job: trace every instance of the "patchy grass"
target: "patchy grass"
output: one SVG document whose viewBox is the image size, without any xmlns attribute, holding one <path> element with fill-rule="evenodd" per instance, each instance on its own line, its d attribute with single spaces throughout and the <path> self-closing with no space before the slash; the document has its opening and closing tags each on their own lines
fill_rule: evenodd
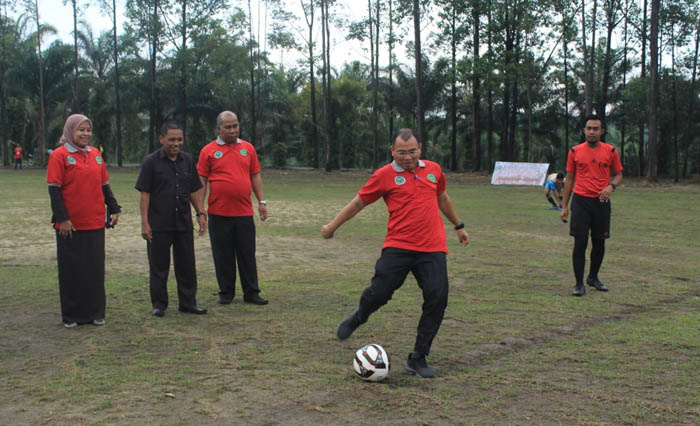
<svg viewBox="0 0 700 426">
<path fill-rule="evenodd" d="M 422 299 L 413 278 L 347 342 L 335 339 L 335 325 L 356 306 L 361 291 L 368 283 L 383 240 L 387 213 L 381 201 L 369 207 L 338 231 L 333 240 L 323 240 L 318 229 L 351 199 L 370 173 L 326 173 L 267 170 L 263 173 L 271 218 L 257 224 L 258 261 L 263 295 L 272 302 L 263 308 L 235 301 L 231 306 L 219 306 L 208 237 L 196 239 L 200 304 L 209 308 L 207 316 L 178 314 L 174 280 L 170 284 L 171 307 L 163 319 L 150 316 L 145 245 L 140 236 L 135 169 L 110 170 L 113 189 L 125 212 L 117 229 L 107 232 L 107 326 L 84 326 L 68 330 L 60 325 L 53 233 L 49 225 L 50 210 L 43 170 L 0 170 L 0 370 L 0 414 L 3 424 L 361 424 L 694 424 L 700 423 L 699 356 L 700 291 L 698 185 L 647 185 L 627 180 L 613 196 L 613 231 L 600 277 L 612 290 L 573 299 L 569 230 L 547 206 L 540 187 L 492 187 L 485 176 L 449 175 L 447 187 L 474 241 L 467 249 L 459 247 L 453 234 L 449 232 L 450 303 L 430 359 L 440 377 L 421 381 L 403 372 L 404 359 L 412 347 Z M 374 341 L 383 345 L 392 356 L 393 372 L 383 383 L 367 384 L 354 377 L 351 362 L 355 348 Z"/>
</svg>

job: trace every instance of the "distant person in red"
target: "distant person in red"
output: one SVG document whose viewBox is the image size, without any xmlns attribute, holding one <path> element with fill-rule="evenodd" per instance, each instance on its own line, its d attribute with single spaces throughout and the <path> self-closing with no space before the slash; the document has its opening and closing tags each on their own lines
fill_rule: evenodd
<svg viewBox="0 0 700 426">
<path fill-rule="evenodd" d="M 570 235 L 575 238 L 572 259 L 576 283 L 573 296 L 583 296 L 586 292 L 583 281 L 585 265 L 585 256 L 589 235 L 592 242 L 590 268 L 586 283 L 600 291 L 607 292 L 608 288 L 600 281 L 598 275 L 605 253 L 605 239 L 610 238 L 611 196 L 621 182 L 623 169 L 616 148 L 602 141 L 605 129 L 602 119 L 596 115 L 589 115 L 586 120 L 584 131 L 586 141 L 571 148 L 568 157 L 566 170 L 567 172 L 560 217 L 563 222 L 568 222 L 568 203 L 573 189 L 571 209 Z"/>
<path fill-rule="evenodd" d="M 269 302 L 260 296 L 256 260 L 254 212 L 251 199 L 251 190 L 258 200 L 257 210 L 262 221 L 267 219 L 267 202 L 264 198 L 263 185 L 258 157 L 253 145 L 239 137 L 240 129 L 237 116 L 232 111 L 223 111 L 217 117 L 217 129 L 219 137 L 202 148 L 199 154 L 197 170 L 204 188 L 203 198 L 206 198 L 206 188 L 209 183 L 208 214 L 208 226 L 214 263 L 219 289 L 219 304 L 231 304 L 235 296 L 236 266 L 238 266 L 244 302 L 259 305 L 265 305 Z"/>
<path fill-rule="evenodd" d="M 14 150 L 13 148 L 15 162 L 14 169 L 22 169 L 22 164 L 23 148 L 18 145 L 15 145 Z"/>
<path fill-rule="evenodd" d="M 408 371 L 424 378 L 431 378 L 435 376 L 434 370 L 428 366 L 426 358 L 443 319 L 448 299 L 447 252 L 445 227 L 440 212 L 453 224 L 459 242 L 464 246 L 469 245 L 469 237 L 446 190 L 446 180 L 438 163 L 420 159 L 421 147 L 416 134 L 410 129 L 400 129 L 394 137 L 391 147 L 393 162 L 377 170 L 349 204 L 345 206 L 331 222 L 321 228 L 323 238 L 332 238 L 339 227 L 352 218 L 366 206 L 382 197 L 389 211 L 386 239 L 370 285 L 362 293 L 358 308 L 340 323 L 336 333 L 340 340 L 346 339 L 377 310 L 391 299 L 394 292 L 402 286 L 408 273 L 412 272 L 423 294 L 423 307 L 413 352 L 409 354 L 406 365 Z"/>
<path fill-rule="evenodd" d="M 112 227 L 116 225 L 121 211 L 110 187 L 106 167 L 97 149 L 88 145 L 92 134 L 92 123 L 85 115 L 75 114 L 67 118 L 63 131 L 60 147 L 56 148 L 49 158 L 47 177 L 57 244 L 58 277 L 62 319 L 67 329 L 82 324 L 104 325 L 106 301 L 104 280 L 105 268 L 105 226 Z"/>
</svg>

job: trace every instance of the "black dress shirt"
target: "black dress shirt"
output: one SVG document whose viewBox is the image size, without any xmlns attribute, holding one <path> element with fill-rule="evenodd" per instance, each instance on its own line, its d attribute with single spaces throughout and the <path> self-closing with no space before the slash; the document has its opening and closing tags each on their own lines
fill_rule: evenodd
<svg viewBox="0 0 700 426">
<path fill-rule="evenodd" d="M 139 191 L 151 194 L 148 212 L 149 223 L 153 232 L 184 231 L 193 230 L 192 215 L 190 208 L 190 194 L 199 190 L 202 186 L 192 156 L 183 152 L 179 152 L 175 161 L 169 159 L 165 151 L 161 148 L 145 157 L 135 187 Z"/>
</svg>

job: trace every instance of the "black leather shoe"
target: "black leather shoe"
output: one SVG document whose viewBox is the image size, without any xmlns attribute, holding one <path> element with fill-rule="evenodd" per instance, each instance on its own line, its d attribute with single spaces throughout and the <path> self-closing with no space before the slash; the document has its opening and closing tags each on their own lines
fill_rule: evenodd
<svg viewBox="0 0 700 426">
<path fill-rule="evenodd" d="M 427 365 L 427 362 L 424 355 L 419 354 L 415 353 L 410 353 L 406 363 L 406 370 L 422 378 L 435 378 L 435 371 Z"/>
<path fill-rule="evenodd" d="M 586 281 L 588 285 L 597 288 L 595 289 L 599 291 L 606 292 L 610 290 L 601 282 L 600 282 L 598 278 L 593 278 L 589 277 Z"/>
<path fill-rule="evenodd" d="M 160 308 L 154 308 L 152 312 L 153 315 L 157 317 L 163 317 L 165 314 L 165 310 Z"/>
<path fill-rule="evenodd" d="M 337 337 L 341 340 L 345 340 L 359 327 L 360 323 L 359 319 L 357 317 L 358 310 L 355 310 L 347 317 L 339 323 L 337 330 Z"/>
<path fill-rule="evenodd" d="M 206 314 L 207 313 L 207 309 L 196 306 L 192 307 L 188 307 L 180 306 L 178 311 L 185 313 L 190 313 L 200 315 Z"/>
<path fill-rule="evenodd" d="M 219 303 L 223 305 L 227 305 L 232 303 L 233 299 L 233 297 L 229 298 L 222 295 L 219 295 Z"/>
<path fill-rule="evenodd" d="M 259 305 L 264 305 L 268 304 L 268 300 L 262 298 L 257 294 L 253 294 L 255 295 L 248 296 L 244 296 L 244 302 L 247 303 Z"/>
<path fill-rule="evenodd" d="M 585 288 L 582 284 L 580 285 L 576 285 L 576 286 L 572 294 L 577 297 L 584 296 L 586 292 Z"/>
</svg>

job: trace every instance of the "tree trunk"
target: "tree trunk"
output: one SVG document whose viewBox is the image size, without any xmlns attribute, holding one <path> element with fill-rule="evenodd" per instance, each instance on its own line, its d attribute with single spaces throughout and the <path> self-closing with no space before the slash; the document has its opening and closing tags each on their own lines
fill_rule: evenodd
<svg viewBox="0 0 700 426">
<path fill-rule="evenodd" d="M 413 7 L 414 39 L 415 65 L 415 78 L 416 100 L 416 125 L 421 144 L 424 144 L 428 141 L 425 140 L 424 115 L 422 101 L 422 54 L 421 45 L 420 22 L 421 21 L 419 0 L 413 0 Z"/>
<path fill-rule="evenodd" d="M 157 99 L 156 74 L 157 56 L 159 27 L 158 22 L 158 18 L 159 0 L 154 0 L 151 27 L 152 46 L 151 55 L 151 93 L 150 116 L 149 132 L 148 149 L 148 153 L 153 152 L 155 148 L 155 136 L 157 132 L 157 120 L 156 116 L 157 112 Z"/>
<path fill-rule="evenodd" d="M 35 16 L 37 28 L 37 52 L 39 72 L 39 87 L 40 91 L 39 108 L 39 118 L 38 141 L 37 148 L 34 153 L 34 160 L 39 162 L 37 164 L 44 165 L 44 156 L 46 136 L 45 115 L 45 100 L 43 74 L 43 65 L 41 49 L 41 33 L 38 0 L 35 0 Z"/>
<path fill-rule="evenodd" d="M 181 44 L 180 85 L 180 100 L 181 104 L 180 117 L 180 124 L 183 130 L 183 134 L 186 136 L 188 107 L 187 102 L 187 61 L 186 57 L 187 53 L 187 0 L 182 0 L 182 14 L 181 18 L 182 22 L 181 37 Z"/>
<path fill-rule="evenodd" d="M 451 71 L 450 75 L 451 81 L 450 112 L 451 131 L 450 132 L 451 147 L 450 166 L 450 170 L 457 171 L 457 103 L 456 84 L 457 84 L 456 69 L 456 6 L 453 1 L 451 8 L 451 19 L 450 23 L 451 39 Z"/>
<path fill-rule="evenodd" d="M 641 74 L 642 80 L 646 75 L 646 47 L 647 35 L 646 31 L 647 25 L 647 13 L 648 5 L 647 0 L 644 0 L 643 7 L 643 15 L 642 32 L 640 36 L 642 42 L 641 61 L 640 65 L 641 69 L 640 76 Z M 645 129 L 643 120 L 640 120 L 639 124 L 638 147 L 638 176 L 644 176 L 644 131 Z"/>
<path fill-rule="evenodd" d="M 624 92 L 626 88 L 627 80 L 626 78 L 627 74 L 627 69 L 628 61 L 627 63 L 628 45 L 628 20 L 626 16 L 628 11 L 629 11 L 629 7 L 627 7 L 625 13 L 624 37 L 623 52 L 623 78 L 622 91 Z M 621 125 L 620 140 L 620 148 L 619 150 L 621 163 L 624 169 L 625 161 L 625 142 L 626 130 L 627 118 L 625 117 L 622 121 Z"/>
<path fill-rule="evenodd" d="M 312 162 L 313 168 L 317 169 L 320 167 L 319 162 L 320 157 L 319 153 L 318 132 L 318 124 L 316 106 L 315 79 L 314 64 L 313 41 L 314 11 L 314 4 L 313 0 L 309 2 L 308 11 L 304 6 L 304 2 L 300 0 L 301 5 L 304 12 L 304 16 L 309 32 L 308 46 L 309 52 L 309 65 L 310 69 L 309 73 L 310 83 L 310 101 L 312 121 L 311 126 L 311 143 L 313 150 L 313 160 Z"/>
<path fill-rule="evenodd" d="M 564 64 L 564 81 L 565 79 L 564 88 L 565 92 L 564 99 L 565 114 L 564 125 L 564 146 L 562 158 L 563 168 L 565 171 L 567 163 L 569 147 L 569 90 L 568 67 L 568 39 L 566 36 L 566 23 L 562 29 L 565 36 L 563 42 Z"/>
<path fill-rule="evenodd" d="M 120 90 L 119 86 L 120 80 L 119 74 L 118 47 L 116 16 L 117 16 L 116 9 L 116 0 L 112 0 L 113 35 L 114 51 L 113 51 L 115 75 L 115 98 L 117 142 L 117 162 L 119 167 L 122 167 L 123 156 L 122 151 L 122 134 L 121 113 Z"/>
<path fill-rule="evenodd" d="M 6 52 L 7 47 L 5 42 L 7 18 L 7 3 L 0 4 L 0 41 L 2 44 L 0 47 L 0 54 L 2 55 L 0 58 L 0 145 L 2 148 L 2 160 L 4 166 L 10 166 L 10 159 L 9 148 L 7 144 L 6 106 L 5 101 L 7 96 L 5 79 L 6 69 L 6 63 L 7 59 Z"/>
<path fill-rule="evenodd" d="M 372 103 L 371 124 L 373 139 L 372 160 L 371 164 L 373 169 L 377 168 L 378 135 L 377 132 L 377 98 L 378 90 L 376 65 L 379 59 L 375 57 L 375 41 L 373 11 L 371 0 L 368 0 L 368 17 L 370 37 L 370 48 L 371 70 L 372 98 Z M 379 40 L 378 29 L 377 25 L 376 43 L 378 44 Z"/>
<path fill-rule="evenodd" d="M 332 168 L 331 137 L 330 132 L 331 113 L 330 108 L 330 62 L 329 54 L 330 46 L 328 23 L 329 25 L 328 6 L 328 0 L 321 0 L 322 24 L 322 31 L 323 69 L 324 103 L 324 114 L 325 118 L 324 123 L 325 155 L 324 168 L 326 172 L 330 172 Z"/>
<path fill-rule="evenodd" d="M 480 59 L 480 27 L 479 23 L 480 19 L 480 6 L 479 1 L 474 1 L 472 11 L 474 25 L 473 34 L 473 44 L 474 48 L 473 57 L 474 68 L 472 86 L 472 94 L 473 100 L 472 104 L 473 126 L 472 161 L 472 170 L 476 172 L 480 171 L 481 167 L 481 134 L 480 111 L 481 94 L 480 89 L 480 82 L 481 74 L 479 65 Z M 453 87 L 453 96 L 456 96 L 456 87 Z M 456 133 L 456 113 L 455 116 L 455 121 L 453 125 Z M 456 110 L 456 101 L 454 107 Z"/>
<path fill-rule="evenodd" d="M 671 71 L 672 79 L 672 101 L 673 109 L 676 113 L 673 114 L 672 123 L 672 133 L 674 156 L 674 182 L 679 182 L 679 161 L 678 138 L 678 111 L 679 111 L 677 103 L 677 91 L 675 55 L 675 39 L 673 33 L 674 29 L 672 25 L 671 30 L 671 35 L 670 39 L 671 43 L 671 56 L 672 62 L 671 66 L 672 72 Z"/>
<path fill-rule="evenodd" d="M 697 75 L 698 56 L 700 45 L 700 23 L 698 23 L 696 27 L 695 47 L 693 61 L 693 66 L 690 89 L 690 93 L 688 105 L 687 122 L 687 130 L 685 134 L 685 150 L 683 170 L 682 174 L 684 178 L 688 176 L 688 166 L 690 154 L 690 147 L 691 147 L 694 134 L 693 130 L 694 124 L 693 118 L 696 98 L 696 91 L 695 86 Z M 700 168 L 700 162 L 698 166 Z"/>
<path fill-rule="evenodd" d="M 605 121 L 608 92 L 610 83 L 610 76 L 612 64 L 612 34 L 617 24 L 616 17 L 618 2 L 617 0 L 611 0 L 607 5 L 606 11 L 607 23 L 607 28 L 606 49 L 604 58 L 603 77 L 601 92 L 601 97 L 598 103 L 597 112 Z"/>
<path fill-rule="evenodd" d="M 77 0 L 72 0 L 73 13 L 74 39 L 74 71 L 72 93 L 73 97 L 72 102 L 72 113 L 78 113 L 80 109 L 79 106 L 79 93 L 78 78 L 79 74 L 78 67 L 78 41 L 77 18 Z"/>
<path fill-rule="evenodd" d="M 394 131 L 394 112 L 393 89 L 393 46 L 394 42 L 393 35 L 393 0 L 389 0 L 389 14 L 388 18 L 389 30 L 389 37 L 388 41 L 389 47 L 389 65 L 388 69 L 389 73 L 388 105 L 389 123 L 389 133 L 388 131 L 389 146 L 393 143 L 392 139 Z"/>
<path fill-rule="evenodd" d="M 248 0 L 249 18 L 249 44 L 250 66 L 250 79 L 251 101 L 250 109 L 251 119 L 251 131 L 248 137 L 253 145 L 255 145 L 256 134 L 257 130 L 256 113 L 256 91 L 255 68 L 256 64 L 253 32 L 251 0 Z"/>
<path fill-rule="evenodd" d="M 590 64 L 591 60 L 587 46 L 586 25 L 585 6 L 587 0 L 581 0 L 582 31 L 583 58 L 584 66 L 584 87 L 585 109 L 585 115 L 590 114 L 592 109 L 592 88 L 590 84 L 591 77 L 590 79 L 591 68 Z"/>
<path fill-rule="evenodd" d="M 660 0 L 652 0 L 651 9 L 651 24 L 650 47 L 650 68 L 649 105 L 650 109 L 649 116 L 649 126 L 647 172 L 646 176 L 649 181 L 656 181 L 658 169 L 658 145 L 657 122 L 657 110 L 659 91 L 658 62 L 659 56 L 658 44 L 659 38 L 659 18 Z"/>
<path fill-rule="evenodd" d="M 492 66 L 491 62 L 493 58 L 492 43 L 493 41 L 491 16 L 492 12 L 492 0 L 489 0 L 488 5 L 487 18 L 488 16 L 488 28 L 487 30 L 488 46 L 489 70 L 487 78 L 488 85 L 487 100 L 488 107 L 487 118 L 488 123 L 487 144 L 488 166 L 488 171 L 491 172 L 494 166 L 493 157 L 493 132 L 494 128 L 493 115 L 493 94 L 491 74 L 490 70 Z"/>
</svg>

